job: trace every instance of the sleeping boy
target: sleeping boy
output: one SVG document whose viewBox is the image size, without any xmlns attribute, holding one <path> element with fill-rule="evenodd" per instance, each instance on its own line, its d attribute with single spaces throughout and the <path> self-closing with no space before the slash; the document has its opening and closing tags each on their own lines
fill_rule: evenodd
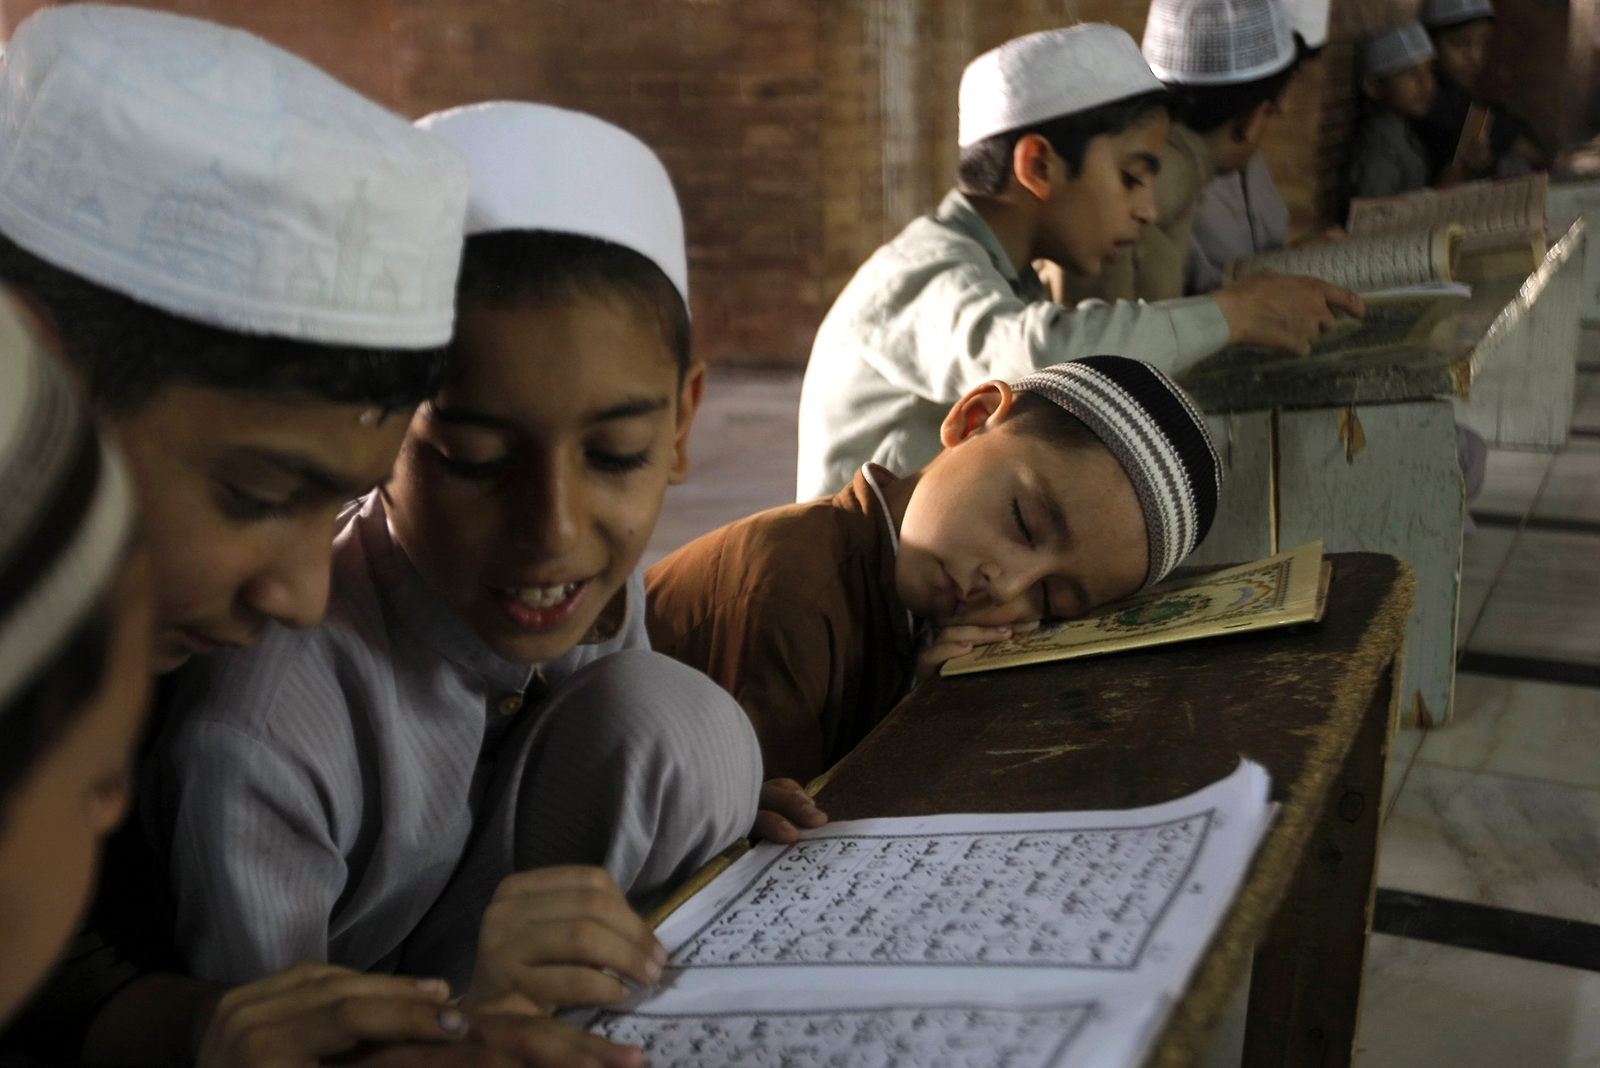
<svg viewBox="0 0 1600 1068">
<path fill-rule="evenodd" d="M 1046 368 L 1014 383 L 991 381 L 975 387 L 950 409 L 940 429 L 944 450 L 922 470 L 899 478 L 872 462 L 836 497 L 769 510 L 712 532 L 672 554 L 648 571 L 650 635 L 655 648 L 709 674 L 738 698 L 755 724 L 769 777 L 812 778 L 850 750 L 911 688 L 945 660 L 1047 617 L 1074 617 L 1160 580 L 1205 536 L 1215 512 L 1221 469 L 1203 418 L 1185 394 L 1163 373 L 1142 362 L 1115 356 L 1099 356 Z"/>
<path fill-rule="evenodd" d="M 755 818 L 760 766 L 756 740 L 737 703 L 702 675 L 648 649 L 639 563 L 668 485 L 680 481 L 705 368 L 690 359 L 686 256 L 679 205 L 664 166 L 636 137 L 588 115 L 533 104 L 493 103 L 436 114 L 419 123 L 464 155 L 473 171 L 451 367 L 440 393 L 415 414 L 390 483 L 347 509 L 334 545 L 333 584 L 325 622 L 302 633 L 274 627 L 254 650 L 219 655 L 184 678 L 182 728 L 161 742 L 167 785 L 156 820 L 168 836 L 181 948 L 198 976 L 240 982 L 303 959 L 445 977 L 468 1004 L 537 1012 L 623 997 L 625 979 L 647 985 L 659 976 L 665 953 L 630 905 L 682 878 L 746 832 Z"/>
</svg>

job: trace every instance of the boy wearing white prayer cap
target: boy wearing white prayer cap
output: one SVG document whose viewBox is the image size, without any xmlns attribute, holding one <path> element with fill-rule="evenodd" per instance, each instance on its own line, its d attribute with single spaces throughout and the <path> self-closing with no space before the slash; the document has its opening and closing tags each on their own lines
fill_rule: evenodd
<svg viewBox="0 0 1600 1068">
<path fill-rule="evenodd" d="M 1095 280 L 1066 287 L 1069 298 L 1164 300 L 1184 295 L 1196 221 L 1208 185 L 1218 176 L 1234 175 L 1249 166 L 1269 132 L 1282 97 L 1300 67 L 1303 49 L 1280 0 L 1154 0 L 1149 11 L 1141 50 L 1158 78 L 1174 93 L 1173 121 L 1155 181 L 1157 217 L 1142 229 L 1132 253 Z"/>
<path fill-rule="evenodd" d="M 1353 146 L 1348 176 L 1350 194 L 1357 197 L 1388 196 L 1423 188 L 1429 184 L 1430 164 L 1425 147 L 1412 125 L 1427 115 L 1436 95 L 1433 73 L 1434 48 L 1424 27 L 1413 19 L 1364 38 L 1360 49 L 1361 83 L 1367 106 Z"/>
<path fill-rule="evenodd" d="M 1282 248 L 1287 243 L 1290 214 L 1261 152 L 1257 151 L 1240 170 L 1215 176 L 1206 187 L 1194 221 L 1191 246 L 1184 272 L 1184 293 L 1208 293 L 1220 286 L 1226 263 L 1233 258 Z M 1290 26 L 1301 44 L 1301 61 L 1296 70 L 1296 78 L 1307 64 L 1319 58 L 1327 42 L 1330 0 L 1285 0 L 1283 7 Z"/>
<path fill-rule="evenodd" d="M 184 679 L 184 722 L 161 754 L 170 772 L 158 822 L 171 830 L 182 952 L 195 973 L 220 982 L 244 982 L 303 958 L 445 976 L 471 1008 L 510 997 L 541 1012 L 624 997 L 623 979 L 649 986 L 659 978 L 665 953 L 630 905 L 685 877 L 749 830 L 756 815 L 762 763 L 751 725 L 735 701 L 706 677 L 649 649 L 640 563 L 667 487 L 686 476 L 689 427 L 704 384 L 704 365 L 690 356 L 687 265 L 681 214 L 666 168 L 638 138 L 593 116 L 544 105 L 501 101 L 432 114 L 418 124 L 465 155 L 473 172 L 452 364 L 438 395 L 416 413 L 391 482 L 348 508 L 334 543 L 334 579 L 327 619 L 306 633 L 273 630 L 256 648 L 213 657 L 204 676 Z"/>
<path fill-rule="evenodd" d="M 299 59 L 250 35 L 199 20 L 119 6 L 75 4 L 43 9 L 18 26 L 0 62 L 0 278 L 16 288 L 88 380 L 92 401 L 125 443 L 154 572 L 155 667 L 166 671 L 194 654 L 252 641 L 267 630 L 316 622 L 326 602 L 333 523 L 344 501 L 386 480 L 414 406 L 436 388 L 450 338 L 468 175 L 453 151 Z M 228 992 L 177 973 L 165 870 L 136 822 L 111 839 L 100 893 L 86 930 L 2 1044 L 55 1061 L 225 1065 L 307 1062 L 372 1041 L 458 1042 L 467 1024 L 440 985 L 307 965 Z"/>
<path fill-rule="evenodd" d="M 1031 263 L 1044 258 L 1080 275 L 1094 276 L 1130 248 L 1157 210 L 1151 187 L 1168 131 L 1167 94 L 1127 33 L 1108 25 L 1086 24 L 1017 38 L 969 63 L 960 85 L 958 185 L 932 215 L 915 220 L 864 264 L 833 304 L 816 337 L 802 390 L 797 491 L 802 500 L 836 492 L 869 460 L 900 474 L 921 468 L 939 452 L 939 426 L 952 403 L 985 379 L 1020 377 L 1033 369 L 1100 352 L 1143 358 L 1169 372 L 1180 372 L 1233 340 L 1304 353 L 1338 306 L 1362 310 L 1354 296 L 1321 282 L 1260 274 L 1209 297 L 1151 305 L 1123 302 L 1065 307 L 1054 303 Z"/>
</svg>

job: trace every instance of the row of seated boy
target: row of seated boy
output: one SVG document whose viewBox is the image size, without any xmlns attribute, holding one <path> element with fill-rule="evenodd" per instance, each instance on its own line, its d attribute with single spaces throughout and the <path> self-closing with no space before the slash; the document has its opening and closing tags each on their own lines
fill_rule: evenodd
<svg viewBox="0 0 1600 1068">
<path fill-rule="evenodd" d="M 643 574 L 638 566 L 669 486 L 688 477 L 688 440 L 707 377 L 691 346 L 689 276 L 681 210 L 665 167 L 639 139 L 590 115 L 532 103 L 484 103 L 405 122 L 265 41 L 195 19 L 90 3 L 43 9 L 18 27 L 0 63 L 0 278 L 18 298 L 1 322 L 0 484 L 17 490 L 0 531 L 0 728 L 16 741 L 1 764 L 0 927 L 10 966 L 0 989 L 4 1055 L 28 1063 L 639 1065 L 641 1055 L 560 1022 L 556 1010 L 616 1001 L 661 979 L 667 955 L 637 911 L 752 829 L 784 841 L 826 820 L 798 784 L 835 761 L 945 659 L 1053 616 L 1076 615 L 1160 581 L 1202 540 L 1215 514 L 1222 471 L 1203 418 L 1170 376 L 1235 340 L 1302 351 L 1356 296 L 1313 279 L 1258 276 L 1199 299 L 1057 305 L 1030 264 L 1045 258 L 1089 275 L 1130 247 L 1154 212 L 1171 98 L 1131 36 L 1095 23 L 1020 37 L 972 61 L 962 78 L 960 187 L 863 266 L 820 328 L 802 403 L 801 502 L 712 533 Z M 99 890 L 91 895 L 96 848 L 130 806 L 134 814 L 108 842 Z M 137 742 L 150 676 L 162 677 L 143 743 Z"/>
<path fill-rule="evenodd" d="M 1361 83 L 1367 107 L 1354 145 L 1348 176 L 1349 191 L 1354 197 L 1386 196 L 1478 178 L 1507 177 L 1548 165 L 1538 137 L 1526 121 L 1504 108 L 1481 105 L 1487 112 L 1482 128 L 1467 129 L 1474 104 L 1473 88 L 1480 79 L 1492 39 L 1494 11 L 1490 0 L 1425 0 L 1419 21 L 1403 22 L 1364 39 L 1360 53 Z"/>
</svg>

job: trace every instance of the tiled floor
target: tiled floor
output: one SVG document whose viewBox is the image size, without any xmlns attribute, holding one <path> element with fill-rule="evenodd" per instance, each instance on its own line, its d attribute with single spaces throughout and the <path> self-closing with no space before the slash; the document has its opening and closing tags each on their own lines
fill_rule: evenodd
<svg viewBox="0 0 1600 1068">
<path fill-rule="evenodd" d="M 1392 799 L 1380 859 L 1379 888 L 1578 922 L 1591 942 L 1600 932 L 1600 372 L 1581 374 L 1573 425 L 1581 432 L 1559 454 L 1492 452 L 1484 490 L 1470 505 L 1483 519 L 1465 543 L 1460 641 L 1470 663 L 1511 664 L 1523 677 L 1463 671 L 1452 725 L 1426 733 L 1405 730 L 1397 740 L 1387 788 Z M 1579 1068 L 1600 1068 L 1600 960 L 1588 970 L 1380 933 L 1371 942 L 1358 1068 Z M 695 430 L 690 481 L 671 490 L 649 559 L 731 519 L 792 500 L 798 375 L 721 372 L 713 377 Z M 1572 685 L 1534 677 L 1548 662 L 1589 685 Z M 1600 332 L 1588 336 L 1588 359 L 1600 362 Z"/>
</svg>

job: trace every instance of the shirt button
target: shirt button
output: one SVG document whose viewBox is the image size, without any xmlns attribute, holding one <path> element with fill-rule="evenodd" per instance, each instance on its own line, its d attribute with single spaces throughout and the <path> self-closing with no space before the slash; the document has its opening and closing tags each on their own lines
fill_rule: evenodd
<svg viewBox="0 0 1600 1068">
<path fill-rule="evenodd" d="M 512 693 L 506 695 L 499 699 L 497 706 L 498 713 L 503 716 L 515 715 L 521 709 L 523 702 L 522 695 Z"/>
</svg>

